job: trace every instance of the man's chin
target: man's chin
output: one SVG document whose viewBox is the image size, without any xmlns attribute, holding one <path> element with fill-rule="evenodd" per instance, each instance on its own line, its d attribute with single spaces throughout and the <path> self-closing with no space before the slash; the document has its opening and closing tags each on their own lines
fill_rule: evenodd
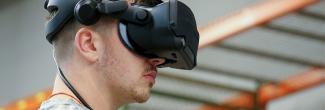
<svg viewBox="0 0 325 110">
<path fill-rule="evenodd" d="M 143 103 L 147 101 L 150 97 L 151 93 L 151 88 L 146 85 L 145 87 L 141 87 L 135 88 L 133 89 L 133 93 L 131 93 L 132 99 L 134 103 Z"/>
<path fill-rule="evenodd" d="M 144 99 L 146 100 L 138 100 L 137 103 L 144 103 L 149 99 Z"/>
<path fill-rule="evenodd" d="M 147 101 L 148 101 L 148 100 L 150 97 L 150 95 L 146 95 L 148 96 L 144 96 L 138 97 L 134 100 L 138 103 L 143 103 Z"/>
<path fill-rule="evenodd" d="M 134 98 L 135 102 L 138 103 L 143 103 L 147 101 L 150 97 L 150 92 L 143 92 L 139 94 L 137 94 Z"/>
</svg>

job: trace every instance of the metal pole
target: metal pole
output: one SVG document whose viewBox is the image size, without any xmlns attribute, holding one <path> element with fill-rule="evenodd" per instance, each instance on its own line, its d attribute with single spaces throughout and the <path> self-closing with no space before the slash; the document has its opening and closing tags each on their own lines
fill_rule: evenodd
<svg viewBox="0 0 325 110">
<path fill-rule="evenodd" d="M 263 28 L 268 29 L 275 31 L 281 32 L 283 33 L 287 33 L 295 35 L 298 35 L 295 37 L 302 37 L 310 39 L 317 40 L 323 42 L 325 42 L 325 36 L 323 35 L 310 32 L 302 31 L 303 30 L 294 29 L 278 25 L 273 24 L 270 24 L 263 26 Z"/>
<path fill-rule="evenodd" d="M 221 43 L 222 44 L 215 45 L 212 47 L 219 48 L 223 48 L 234 51 L 239 52 L 245 53 L 249 54 L 263 57 L 275 60 L 277 60 L 285 62 L 297 64 L 305 66 L 321 67 L 325 67 L 325 63 L 323 63 L 320 61 L 312 61 L 301 58 L 298 58 L 287 56 L 274 53 L 262 50 L 256 50 L 251 48 L 243 47 Z M 325 40 L 325 35 L 324 38 Z M 310 37 L 309 35 L 308 37 Z"/>
<path fill-rule="evenodd" d="M 324 21 L 325 19 L 325 15 L 319 14 L 314 12 L 308 11 L 299 11 L 298 14 L 304 16 L 315 19 L 315 20 L 319 20 Z"/>
<path fill-rule="evenodd" d="M 248 94 L 254 94 L 255 92 L 256 91 L 246 89 L 240 88 L 234 86 L 222 84 L 214 83 L 208 81 L 195 79 L 193 78 L 189 78 L 178 75 L 168 73 L 164 72 L 160 72 L 162 73 L 159 73 L 159 77 L 165 77 L 171 79 L 173 79 L 186 82 L 188 83 L 192 83 L 199 84 L 212 87 L 215 88 L 220 88 L 228 90 L 236 91 L 240 92 L 244 92 Z"/>
</svg>

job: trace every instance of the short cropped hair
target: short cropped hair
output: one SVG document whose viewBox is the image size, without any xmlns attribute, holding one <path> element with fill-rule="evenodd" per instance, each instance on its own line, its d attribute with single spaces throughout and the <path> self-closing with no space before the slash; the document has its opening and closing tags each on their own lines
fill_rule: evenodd
<svg viewBox="0 0 325 110">
<path fill-rule="evenodd" d="M 53 52 L 55 60 L 57 63 L 61 61 L 62 60 L 64 61 L 69 59 L 69 57 L 71 57 L 73 50 L 73 43 L 75 35 L 80 28 L 84 26 L 80 24 L 80 23 L 75 20 L 77 19 L 71 19 L 64 25 L 63 29 L 56 34 L 53 38 L 52 42 L 53 46 Z M 156 5 L 162 2 L 161 0 L 128 0 L 129 2 L 139 4 L 145 5 L 152 6 Z M 104 16 L 95 24 L 97 25 L 90 26 L 90 27 L 100 31 L 99 27 L 103 24 L 111 23 L 114 21 L 111 17 L 105 16 Z M 57 10 L 52 11 L 54 12 L 50 12 L 48 17 L 46 17 L 47 19 L 48 20 L 52 19 L 55 15 L 57 12 Z"/>
</svg>

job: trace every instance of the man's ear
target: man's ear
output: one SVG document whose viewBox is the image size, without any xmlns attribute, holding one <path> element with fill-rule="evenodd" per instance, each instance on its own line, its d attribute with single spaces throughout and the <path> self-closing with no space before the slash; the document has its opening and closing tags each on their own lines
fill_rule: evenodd
<svg viewBox="0 0 325 110">
<path fill-rule="evenodd" d="M 94 62 L 99 59 L 98 45 L 99 41 L 99 37 L 97 33 L 91 29 L 86 27 L 84 27 L 79 29 L 75 36 L 75 39 L 74 44 L 76 48 L 76 52 L 77 52 L 88 61 L 93 62 Z"/>
</svg>

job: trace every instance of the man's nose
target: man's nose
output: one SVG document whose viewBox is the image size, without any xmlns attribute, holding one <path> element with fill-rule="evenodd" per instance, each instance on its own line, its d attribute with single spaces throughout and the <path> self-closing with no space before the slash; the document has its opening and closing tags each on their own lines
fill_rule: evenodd
<svg viewBox="0 0 325 110">
<path fill-rule="evenodd" d="M 156 67 L 157 66 L 161 64 L 165 63 L 165 59 L 161 58 L 151 58 L 150 60 L 149 58 L 149 63 L 154 66 Z"/>
</svg>

